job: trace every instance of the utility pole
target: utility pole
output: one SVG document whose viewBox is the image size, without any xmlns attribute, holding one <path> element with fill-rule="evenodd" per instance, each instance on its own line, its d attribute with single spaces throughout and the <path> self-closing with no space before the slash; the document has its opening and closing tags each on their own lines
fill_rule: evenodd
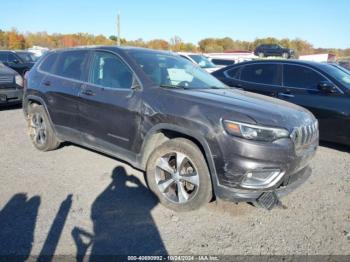
<svg viewBox="0 0 350 262">
<path fill-rule="evenodd" d="M 121 43 L 120 32 L 120 12 L 118 12 L 117 17 L 117 44 L 119 47 Z"/>
</svg>

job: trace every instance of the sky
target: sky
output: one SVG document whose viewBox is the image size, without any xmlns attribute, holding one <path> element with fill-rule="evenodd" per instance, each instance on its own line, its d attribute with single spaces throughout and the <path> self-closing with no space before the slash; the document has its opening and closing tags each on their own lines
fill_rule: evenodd
<svg viewBox="0 0 350 262">
<path fill-rule="evenodd" d="M 15 28 L 21 32 L 37 32 L 46 31 L 50 33 L 75 33 L 80 32 L 96 34 L 102 34 L 108 36 L 116 34 L 116 16 L 119 10 L 121 17 L 121 36 L 129 40 L 141 38 L 145 40 L 158 39 L 170 40 L 175 34 L 186 42 L 196 43 L 200 40 L 207 37 L 221 38 L 226 36 L 234 39 L 251 41 L 257 38 L 267 37 L 286 38 L 300 38 L 310 42 L 316 47 L 331 48 L 350 48 L 350 0 L 175 0 L 171 1 L 163 0 L 25 0 L 0 0 L 1 11 L 0 18 L 0 29 L 7 30 Z"/>
</svg>

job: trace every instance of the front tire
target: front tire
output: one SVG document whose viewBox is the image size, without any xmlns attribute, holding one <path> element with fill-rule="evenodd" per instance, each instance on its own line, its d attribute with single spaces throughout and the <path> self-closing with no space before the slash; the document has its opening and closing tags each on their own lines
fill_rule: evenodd
<svg viewBox="0 0 350 262">
<path fill-rule="evenodd" d="M 258 54 L 259 58 L 264 58 L 265 56 L 263 52 L 259 52 Z"/>
<path fill-rule="evenodd" d="M 287 54 L 286 52 L 282 54 L 282 56 L 284 59 L 288 59 L 290 57 L 288 53 Z"/>
<path fill-rule="evenodd" d="M 46 112 L 43 106 L 35 104 L 30 105 L 28 112 L 28 129 L 30 138 L 33 144 L 38 150 L 43 151 L 49 151 L 54 150 L 58 148 L 60 144 L 60 142 L 57 138 L 51 125 Z"/>
<path fill-rule="evenodd" d="M 175 211 L 188 211 L 197 209 L 209 202 L 212 197 L 212 186 L 209 171 L 206 162 L 202 153 L 196 145 L 189 140 L 182 138 L 176 138 L 166 142 L 154 150 L 148 161 L 146 175 L 148 185 L 150 189 L 159 199 L 163 205 Z"/>
</svg>

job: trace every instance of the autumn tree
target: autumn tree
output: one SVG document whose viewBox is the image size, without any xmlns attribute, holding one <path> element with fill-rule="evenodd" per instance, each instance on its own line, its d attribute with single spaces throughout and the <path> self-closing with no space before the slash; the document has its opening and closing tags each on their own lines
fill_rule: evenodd
<svg viewBox="0 0 350 262">
<path fill-rule="evenodd" d="M 18 33 L 14 28 L 13 30 L 7 33 L 8 43 L 8 48 L 11 49 L 24 49 L 26 48 L 26 44 L 25 39 L 23 35 Z"/>
</svg>

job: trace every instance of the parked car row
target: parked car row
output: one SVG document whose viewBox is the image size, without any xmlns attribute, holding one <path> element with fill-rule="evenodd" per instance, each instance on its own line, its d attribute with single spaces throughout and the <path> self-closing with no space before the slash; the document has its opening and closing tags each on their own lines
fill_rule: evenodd
<svg viewBox="0 0 350 262">
<path fill-rule="evenodd" d="M 63 141 L 69 141 L 119 158 L 146 172 L 148 186 L 165 206 L 178 211 L 193 210 L 207 203 L 214 197 L 239 202 L 250 202 L 269 209 L 279 204 L 279 199 L 301 185 L 310 175 L 309 161 L 315 154 L 318 144 L 318 122 L 307 109 L 283 101 L 229 87 L 191 62 L 174 53 L 147 49 L 110 46 L 59 50 L 48 52 L 28 73 L 24 94 L 23 108 L 27 119 L 30 139 L 38 150 L 47 151 L 57 149 Z"/>
</svg>

